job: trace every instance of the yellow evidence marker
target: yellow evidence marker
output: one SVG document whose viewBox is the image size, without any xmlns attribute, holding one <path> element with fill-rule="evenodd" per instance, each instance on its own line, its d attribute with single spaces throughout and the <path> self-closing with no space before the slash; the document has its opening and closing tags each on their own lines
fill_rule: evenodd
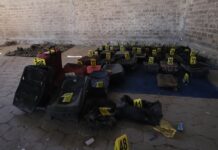
<svg viewBox="0 0 218 150">
<path fill-rule="evenodd" d="M 88 56 L 91 57 L 93 57 L 95 53 L 93 50 L 89 50 L 88 52 Z"/>
<path fill-rule="evenodd" d="M 106 60 L 111 60 L 111 52 L 106 52 Z"/>
<path fill-rule="evenodd" d="M 196 56 L 196 52 L 195 51 L 191 51 L 190 54 L 190 56 Z"/>
<path fill-rule="evenodd" d="M 168 57 L 167 65 L 168 64 L 169 65 L 173 65 L 174 61 L 174 58 L 172 57 Z"/>
<path fill-rule="evenodd" d="M 110 50 L 110 48 L 109 44 L 106 44 L 105 46 L 105 50 L 108 51 Z"/>
<path fill-rule="evenodd" d="M 190 59 L 190 64 L 192 65 L 196 65 L 197 63 L 197 57 L 195 56 L 191 56 Z"/>
<path fill-rule="evenodd" d="M 124 46 L 120 46 L 120 50 L 121 52 L 125 52 L 125 47 Z"/>
<path fill-rule="evenodd" d="M 130 57 L 129 52 L 126 52 L 124 53 L 125 57 L 126 60 L 130 60 Z"/>
<path fill-rule="evenodd" d="M 110 110 L 112 109 L 108 107 L 99 107 L 99 112 L 100 112 L 102 116 L 111 116 Z"/>
<path fill-rule="evenodd" d="M 62 102 L 65 103 L 70 103 L 72 101 L 73 93 L 66 93 L 62 96 L 63 98 Z"/>
<path fill-rule="evenodd" d="M 112 46 L 110 46 L 110 51 L 114 51 L 114 47 Z"/>
<path fill-rule="evenodd" d="M 103 46 L 100 46 L 99 49 L 101 51 L 103 51 Z"/>
<path fill-rule="evenodd" d="M 102 81 L 98 81 L 96 84 L 96 88 L 103 88 L 104 86 L 104 82 Z"/>
<path fill-rule="evenodd" d="M 137 48 L 136 47 L 132 47 L 132 53 L 134 53 L 135 54 L 137 50 Z"/>
<path fill-rule="evenodd" d="M 136 44 L 136 42 L 132 42 L 134 41 L 130 42 L 131 47 L 132 46 L 135 46 Z"/>
<path fill-rule="evenodd" d="M 96 59 L 92 59 L 90 60 L 91 66 L 95 67 L 96 65 Z"/>
<path fill-rule="evenodd" d="M 190 78 L 188 73 L 185 73 L 183 79 L 183 83 L 189 83 L 190 82 Z"/>
<path fill-rule="evenodd" d="M 142 100 L 140 99 L 134 99 L 133 101 L 134 107 L 142 108 L 143 107 Z"/>
<path fill-rule="evenodd" d="M 83 65 L 82 61 L 78 60 L 77 63 L 77 64 L 82 65 Z"/>
<path fill-rule="evenodd" d="M 154 49 L 152 51 L 152 56 L 156 56 L 157 55 L 157 51 L 158 50 Z"/>
<path fill-rule="evenodd" d="M 163 50 L 160 48 L 161 47 L 157 48 L 157 52 L 159 53 Z"/>
<path fill-rule="evenodd" d="M 175 54 L 175 48 L 171 48 L 170 51 L 170 56 L 174 56 Z"/>
<path fill-rule="evenodd" d="M 189 49 L 187 48 L 183 51 L 188 52 L 189 52 Z"/>
<path fill-rule="evenodd" d="M 142 55 L 142 48 L 137 48 L 136 54 L 140 55 L 141 53 Z"/>
<path fill-rule="evenodd" d="M 33 60 L 34 65 L 46 65 L 45 59 L 39 58 L 34 58 L 34 62 Z"/>
<path fill-rule="evenodd" d="M 154 57 L 149 57 L 148 62 L 148 64 L 154 64 Z"/>
<path fill-rule="evenodd" d="M 115 140 L 114 150 L 130 150 L 128 140 L 127 135 L 123 134 L 125 135 L 123 135 L 119 137 Z"/>
</svg>

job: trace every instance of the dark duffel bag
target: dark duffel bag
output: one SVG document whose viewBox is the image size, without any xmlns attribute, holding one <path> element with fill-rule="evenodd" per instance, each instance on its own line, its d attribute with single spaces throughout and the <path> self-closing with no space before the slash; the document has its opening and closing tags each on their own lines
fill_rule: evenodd
<svg viewBox="0 0 218 150">
<path fill-rule="evenodd" d="M 59 91 L 55 97 L 53 103 L 47 107 L 47 111 L 49 115 L 53 118 L 64 120 L 73 120 L 78 121 L 83 113 L 83 110 L 85 102 L 86 91 L 88 84 L 88 78 L 86 77 L 72 76 L 68 76 L 70 77 L 65 77 L 65 78 Z"/>
<path fill-rule="evenodd" d="M 173 63 L 172 65 L 167 64 L 167 62 L 165 61 L 161 61 L 160 64 L 161 71 L 164 73 L 175 73 L 179 71 L 179 65 L 177 63 Z"/>
<path fill-rule="evenodd" d="M 98 64 L 104 65 L 108 63 L 114 63 L 115 61 L 114 55 L 114 51 L 104 51 L 100 53 L 99 54 L 99 61 L 100 63 Z"/>
<path fill-rule="evenodd" d="M 15 94 L 13 104 L 14 105 L 23 111 L 30 113 L 34 111 L 37 107 L 46 107 L 46 106 L 49 102 L 51 95 L 50 96 L 51 92 L 53 86 L 54 72 L 52 68 L 51 67 L 43 66 L 35 66 L 29 65 L 31 66 L 26 66 L 25 68 L 18 87 Z"/>
<path fill-rule="evenodd" d="M 146 62 L 142 63 L 144 64 L 145 71 L 149 73 L 158 73 L 159 71 L 160 66 L 159 65 L 158 63 L 150 64 Z"/>
<path fill-rule="evenodd" d="M 187 65 L 181 64 L 182 67 L 185 71 L 190 73 L 192 77 L 197 78 L 206 78 L 209 73 L 209 69 L 208 65 L 204 63 L 199 62 L 195 65 Z"/>
<path fill-rule="evenodd" d="M 109 83 L 109 76 L 107 72 L 105 71 L 96 71 L 98 72 L 94 72 L 89 76 L 90 78 L 90 86 L 88 94 L 89 92 L 89 96 L 90 95 L 98 96 L 107 95 L 108 91 Z"/>
<path fill-rule="evenodd" d="M 128 52 L 123 52 L 119 51 L 115 53 L 115 59 L 117 63 L 121 64 L 124 68 L 126 70 L 130 70 L 135 69 L 137 63 L 137 59 L 135 55 L 131 55 L 130 52 L 129 55 L 125 55 L 128 54 Z"/>
<path fill-rule="evenodd" d="M 157 74 L 157 85 L 159 88 L 172 89 L 170 90 L 174 89 L 175 91 L 178 90 L 178 81 L 176 77 L 177 76 L 175 76 L 171 74 Z"/>
<path fill-rule="evenodd" d="M 85 119 L 90 126 L 94 128 L 98 128 L 111 127 L 115 126 L 115 125 L 117 121 L 115 117 L 116 111 L 116 104 L 113 102 L 109 100 L 100 98 L 99 99 L 94 98 L 96 99 L 91 99 L 87 102 L 89 102 L 89 106 L 88 104 L 86 105 L 90 107 L 89 108 L 86 115 L 85 114 Z"/>
<path fill-rule="evenodd" d="M 86 73 L 86 66 L 84 66 L 80 64 L 67 63 L 64 67 L 64 73 L 66 74 L 75 73 L 75 75 L 82 76 L 84 76 Z"/>
<path fill-rule="evenodd" d="M 108 72 L 108 73 L 110 77 L 110 81 L 114 83 L 116 82 L 123 81 L 122 79 L 124 78 L 124 69 L 121 64 L 107 64 L 103 66 L 103 70 Z"/>
<path fill-rule="evenodd" d="M 117 112 L 116 116 L 121 119 L 126 119 L 130 120 L 147 124 L 152 125 L 158 125 L 163 116 L 162 113 L 162 107 L 160 102 L 159 101 L 153 102 L 149 102 L 144 100 L 138 99 L 132 100 L 129 96 L 125 95 L 121 98 L 121 102 L 117 107 Z"/>
</svg>

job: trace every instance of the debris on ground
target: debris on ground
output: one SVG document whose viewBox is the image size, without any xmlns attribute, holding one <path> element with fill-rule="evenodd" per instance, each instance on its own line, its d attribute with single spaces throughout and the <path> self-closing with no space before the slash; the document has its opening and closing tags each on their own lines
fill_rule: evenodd
<svg viewBox="0 0 218 150">
<path fill-rule="evenodd" d="M 86 146 L 89 146 L 95 142 L 95 139 L 93 137 L 85 141 Z"/>
<path fill-rule="evenodd" d="M 208 112 L 204 112 L 208 115 L 210 115 L 212 113 Z"/>
<path fill-rule="evenodd" d="M 43 52 L 47 51 L 51 49 L 58 49 L 62 52 L 63 52 L 73 47 L 75 45 L 69 44 L 57 44 L 51 43 L 47 42 L 49 43 L 39 44 L 34 44 L 29 47 L 30 48 L 16 47 L 18 48 L 14 51 L 10 51 L 4 55 L 9 56 L 14 56 L 31 57 L 36 57 L 36 56 L 39 52 Z"/>
<path fill-rule="evenodd" d="M 17 45 L 17 42 L 15 41 L 6 41 L 4 44 L 4 46 L 8 46 Z"/>
<path fill-rule="evenodd" d="M 179 122 L 177 126 L 177 131 L 182 132 L 184 131 L 184 123 L 183 122 Z"/>
<path fill-rule="evenodd" d="M 149 140 L 152 141 L 153 141 L 158 138 L 158 134 L 153 134 Z"/>
<path fill-rule="evenodd" d="M 169 138 L 173 138 L 174 137 L 176 133 L 176 129 L 173 128 L 171 124 L 167 121 L 163 119 L 162 119 L 159 126 L 157 126 L 153 127 L 154 130 L 159 132 L 163 134 L 165 137 Z"/>
<path fill-rule="evenodd" d="M 177 89 L 178 85 L 178 83 L 177 79 L 174 75 L 170 74 L 159 74 L 161 73 L 157 74 L 157 86 L 161 88 L 168 88 Z"/>
</svg>

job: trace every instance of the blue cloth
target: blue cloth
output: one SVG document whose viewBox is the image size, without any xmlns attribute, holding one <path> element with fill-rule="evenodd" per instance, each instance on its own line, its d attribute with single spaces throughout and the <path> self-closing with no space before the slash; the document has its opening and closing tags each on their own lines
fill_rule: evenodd
<svg viewBox="0 0 218 150">
<path fill-rule="evenodd" d="M 218 98 L 218 88 L 214 86 L 206 79 L 202 79 L 192 78 L 190 76 L 190 83 L 187 85 L 182 84 L 182 76 L 178 77 L 179 81 L 179 86 L 178 91 L 171 90 L 169 89 L 165 89 L 157 87 L 157 82 L 156 75 L 158 74 L 150 74 L 145 72 L 142 66 L 139 66 L 135 71 L 126 73 L 124 78 L 124 82 L 121 83 L 116 85 L 111 85 L 110 89 L 111 89 L 112 92 L 124 92 L 142 94 L 157 94 L 161 95 L 178 96 L 196 97 L 201 98 Z"/>
</svg>

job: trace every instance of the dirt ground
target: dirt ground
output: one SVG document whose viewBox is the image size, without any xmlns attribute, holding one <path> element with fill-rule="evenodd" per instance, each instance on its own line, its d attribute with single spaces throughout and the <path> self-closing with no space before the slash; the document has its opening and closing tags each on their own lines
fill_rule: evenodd
<svg viewBox="0 0 218 150">
<path fill-rule="evenodd" d="M 218 99 L 209 99 L 185 97 L 178 97 L 154 95 L 123 93 L 110 93 L 108 97 L 116 101 L 124 94 L 128 94 L 134 98 L 140 98 L 152 101 L 158 100 L 162 103 L 164 118 L 172 123 L 176 127 L 177 123 L 183 121 L 185 129 L 183 133 L 177 133 L 174 139 L 170 139 L 166 138 L 160 134 L 156 134 L 159 136 L 151 142 L 150 138 L 158 132 L 153 130 L 151 126 L 142 125 L 126 121 L 120 121 L 114 128 L 101 130 L 103 129 L 95 130 L 88 128 L 84 120 L 78 123 L 66 121 L 52 120 L 43 112 L 37 112 L 31 115 L 27 115 L 12 105 L 14 93 L 18 85 L 22 73 L 25 66 L 33 63 L 33 58 L 15 57 L 8 57 L 3 55 L 8 51 L 16 49 L 17 46 L 9 46 L 7 47 L 0 47 L 0 131 L 0 149 L 3 150 L 112 150 L 114 145 L 115 138 L 123 134 L 127 134 L 131 150 L 217 150 L 218 144 Z M 69 55 L 74 56 L 86 55 L 88 49 L 93 49 L 96 47 L 90 47 L 77 46 L 63 53 L 63 65 L 67 62 L 76 62 L 76 58 L 69 58 Z M 91 137 L 95 137 L 95 143 L 88 147 L 83 142 Z"/>
</svg>

